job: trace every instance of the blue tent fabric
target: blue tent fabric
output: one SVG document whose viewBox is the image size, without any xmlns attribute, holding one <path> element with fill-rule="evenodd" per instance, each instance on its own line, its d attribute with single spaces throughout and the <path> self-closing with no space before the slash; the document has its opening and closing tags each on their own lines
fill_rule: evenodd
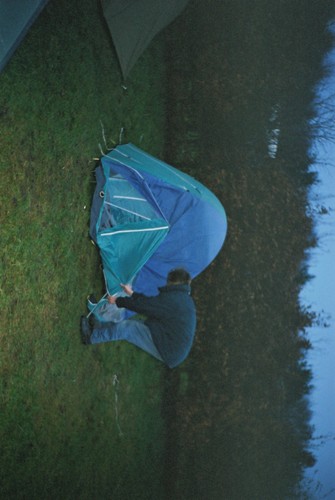
<svg viewBox="0 0 335 500">
<path fill-rule="evenodd" d="M 132 281 L 136 291 L 150 295 L 156 295 L 158 287 L 165 285 L 168 272 L 173 268 L 182 267 L 188 270 L 193 278 L 203 271 L 212 261 L 220 250 L 226 237 L 227 227 L 227 220 L 224 208 L 215 195 L 199 182 L 190 176 L 159 160 L 131 144 L 118 146 L 101 159 L 101 164 L 96 171 L 97 184 L 93 199 L 91 214 L 91 236 L 100 248 L 108 293 L 120 293 L 120 283 Z M 107 201 L 107 211 L 121 210 L 124 218 L 114 225 L 112 220 L 104 215 Z M 117 185 L 117 190 L 110 195 L 106 195 L 110 186 L 110 178 L 119 179 L 113 183 L 113 190 Z M 119 201 L 124 199 L 128 203 L 130 198 L 132 204 L 120 208 Z M 122 184 L 128 186 L 125 192 L 132 194 L 118 194 Z M 111 227 L 100 227 L 103 220 L 111 223 Z M 147 211 L 143 212 L 143 204 Z M 132 220 L 127 221 L 128 215 Z"/>
</svg>

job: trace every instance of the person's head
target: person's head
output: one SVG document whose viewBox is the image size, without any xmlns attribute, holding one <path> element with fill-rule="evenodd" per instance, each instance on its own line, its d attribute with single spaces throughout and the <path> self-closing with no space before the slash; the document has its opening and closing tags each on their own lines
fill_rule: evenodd
<svg viewBox="0 0 335 500">
<path fill-rule="evenodd" d="M 190 284 L 191 282 L 191 277 L 190 275 L 185 269 L 181 268 L 171 270 L 168 274 L 167 279 L 167 285 L 186 284 Z"/>
</svg>

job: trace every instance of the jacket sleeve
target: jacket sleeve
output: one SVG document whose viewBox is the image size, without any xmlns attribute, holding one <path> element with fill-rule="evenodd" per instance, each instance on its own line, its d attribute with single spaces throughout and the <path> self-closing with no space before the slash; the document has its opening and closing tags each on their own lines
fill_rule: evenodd
<svg viewBox="0 0 335 500">
<path fill-rule="evenodd" d="M 135 312 L 149 316 L 157 316 L 157 312 L 159 311 L 159 305 L 158 303 L 160 297 L 156 296 L 149 297 L 139 293 L 134 292 L 131 297 L 118 297 L 116 300 L 116 304 L 118 308 L 125 308 Z"/>
</svg>

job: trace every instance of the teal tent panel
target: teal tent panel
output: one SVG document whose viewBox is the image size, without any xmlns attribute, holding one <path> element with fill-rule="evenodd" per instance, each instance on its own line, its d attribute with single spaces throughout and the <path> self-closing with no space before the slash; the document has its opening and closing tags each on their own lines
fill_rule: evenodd
<svg viewBox="0 0 335 500">
<path fill-rule="evenodd" d="M 103 231 L 104 227 L 118 226 L 124 223 L 137 222 L 142 222 L 146 220 L 154 220 L 163 216 L 158 207 L 147 185 L 142 186 L 143 179 L 139 175 L 139 184 L 132 185 L 123 175 L 123 171 L 119 164 L 110 163 L 106 164 L 104 160 L 102 162 L 103 166 L 104 176 L 106 180 L 103 191 L 104 200 L 103 207 L 100 213 L 97 226 L 97 232 Z"/>
<path fill-rule="evenodd" d="M 128 144 L 120 145 L 111 151 L 104 160 L 111 159 L 141 172 L 147 173 L 157 177 L 167 183 L 181 190 L 189 192 L 194 196 L 207 202 L 218 210 L 225 217 L 225 212 L 221 203 L 213 193 L 201 183 L 189 175 L 163 161 L 156 158 L 132 144 Z"/>
<path fill-rule="evenodd" d="M 112 295 L 121 291 L 120 283 L 131 283 L 134 277 L 160 245 L 163 240 L 169 231 L 169 227 L 165 220 L 160 219 L 150 221 L 124 224 L 120 226 L 114 227 L 98 234 L 97 240 L 100 250 L 108 293 Z"/>
</svg>

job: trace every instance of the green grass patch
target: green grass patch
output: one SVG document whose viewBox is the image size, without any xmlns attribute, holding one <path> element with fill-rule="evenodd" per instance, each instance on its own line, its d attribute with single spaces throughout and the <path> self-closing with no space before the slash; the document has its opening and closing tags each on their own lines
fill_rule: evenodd
<svg viewBox="0 0 335 500">
<path fill-rule="evenodd" d="M 89 347 L 81 346 L 79 334 L 79 316 L 85 312 L 85 298 L 91 292 L 101 293 L 103 288 L 98 252 L 88 238 L 89 211 L 94 185 L 94 158 L 100 155 L 99 143 L 103 145 L 102 125 L 108 147 L 117 142 L 121 127 L 125 127 L 125 138 L 158 155 L 163 151 L 165 124 L 162 45 L 159 41 L 145 54 L 132 73 L 127 90 L 121 88 L 121 76 L 109 35 L 106 30 L 97 5 L 87 0 L 50 2 L 0 76 L 1 183 L 0 188 L 1 257 L 0 262 L 1 346 L 1 426 L 1 492 L 3 498 L 132 498 L 158 498 L 160 489 L 160 458 L 163 446 L 161 412 L 161 365 L 127 343 Z"/>
</svg>

